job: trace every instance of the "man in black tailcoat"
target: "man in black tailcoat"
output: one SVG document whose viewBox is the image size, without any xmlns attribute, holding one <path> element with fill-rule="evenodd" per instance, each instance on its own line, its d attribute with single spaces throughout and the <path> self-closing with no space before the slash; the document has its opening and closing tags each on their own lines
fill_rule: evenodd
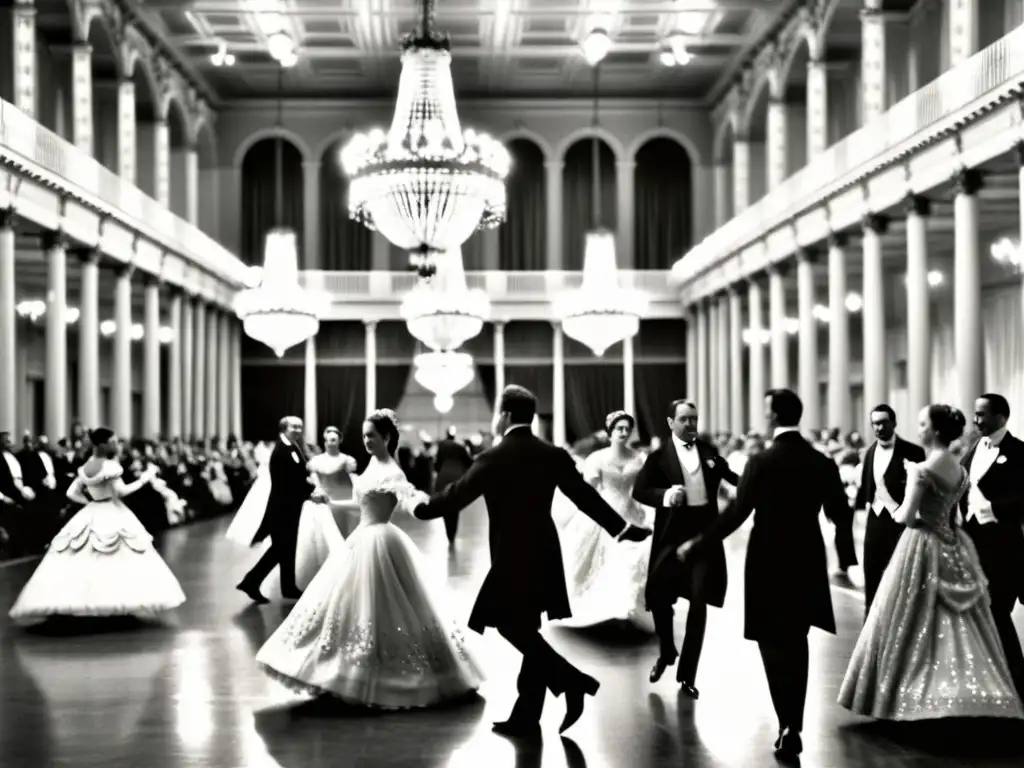
<svg viewBox="0 0 1024 768">
<path fill-rule="evenodd" d="M 550 513 L 555 488 L 618 540 L 643 541 L 651 531 L 627 524 L 582 477 L 568 453 L 537 438 L 530 429 L 536 412 L 536 399 L 530 391 L 512 384 L 502 392 L 493 432 L 504 437 L 496 446 L 480 455 L 467 473 L 415 509 L 417 519 L 435 519 L 464 508 L 483 495 L 488 511 L 491 566 L 484 580 L 469 619 L 469 628 L 482 633 L 486 627 L 493 627 L 524 656 L 518 680 L 518 698 L 508 720 L 494 724 L 494 731 L 509 737 L 535 739 L 540 735 L 539 723 L 547 688 L 556 696 L 566 694 L 566 714 L 560 730 L 568 729 L 583 713 L 584 696 L 595 694 L 600 684 L 565 660 L 539 634 L 542 613 L 552 620 L 571 616 L 558 534 Z"/>
<path fill-rule="evenodd" d="M 456 440 L 456 431 L 454 425 L 448 429 L 444 438 L 438 445 L 434 465 L 436 476 L 434 482 L 434 488 L 435 492 L 443 491 L 446 487 L 460 478 L 468 469 L 472 465 L 473 461 L 464 445 Z M 453 544 L 457 533 L 460 510 L 453 510 L 450 514 L 445 516 L 444 521 L 448 541 Z"/>
<path fill-rule="evenodd" d="M 869 611 L 882 576 L 906 526 L 895 521 L 893 514 L 904 499 L 907 481 L 906 462 L 921 463 L 925 458 L 924 449 L 896 435 L 896 414 L 888 404 L 880 404 L 871 411 L 870 418 L 876 440 L 868 449 L 863 461 L 861 481 L 854 509 L 866 509 L 867 517 L 863 554 L 863 566 L 865 585 L 865 617 Z"/>
<path fill-rule="evenodd" d="M 988 393 L 975 400 L 974 422 L 982 437 L 963 459 L 963 463 L 972 484 L 960 503 L 964 529 L 975 543 L 983 571 L 988 579 L 992 612 L 1017 692 L 1024 698 L 1024 653 L 1012 619 L 1012 614 L 1017 600 L 1024 601 L 1024 443 L 1006 429 L 1010 411 L 1009 402 L 1000 394 Z"/>
<path fill-rule="evenodd" d="M 322 492 L 314 490 L 307 464 L 307 457 L 304 450 L 303 421 L 290 415 L 279 422 L 279 436 L 269 460 L 269 470 L 271 485 L 266 511 L 252 543 L 256 544 L 269 537 L 271 545 L 257 563 L 236 587 L 260 605 L 269 602 L 260 591 L 260 586 L 276 565 L 280 567 L 282 598 L 296 600 L 301 594 L 296 584 L 295 561 L 299 522 L 302 506 L 306 499 L 326 500 Z"/>
<path fill-rule="evenodd" d="M 637 477 L 633 493 L 635 500 L 656 509 L 645 597 L 647 606 L 652 613 L 661 650 L 648 679 L 654 684 L 677 658 L 673 626 L 675 601 L 681 597 L 689 601 L 685 633 L 676 676 L 683 692 L 695 700 L 699 695 L 695 681 L 707 623 L 707 606 L 723 607 L 727 587 L 727 569 L 722 542 L 708 547 L 706 553 L 684 565 L 676 556 L 677 547 L 701 534 L 718 516 L 718 492 L 722 481 L 737 485 L 738 478 L 712 444 L 698 440 L 698 411 L 695 404 L 686 400 L 677 400 L 669 405 L 668 422 L 671 432 L 670 439 L 650 453 Z"/>
<path fill-rule="evenodd" d="M 770 390 L 765 401 L 773 442 L 767 450 L 750 458 L 740 482 L 735 505 L 717 518 L 703 535 L 679 548 L 678 555 L 683 562 L 703 556 L 740 527 L 753 512 L 755 517 L 747 548 L 745 575 L 745 637 L 758 643 L 773 704 L 780 722 L 775 748 L 782 757 L 794 757 L 802 751 L 802 732 L 808 673 L 808 633 L 811 626 L 835 634 L 835 627 L 825 546 L 819 522 L 822 507 L 830 521 L 844 520 L 850 509 L 837 464 L 808 443 L 798 431 L 803 408 L 800 398 L 789 389 Z"/>
</svg>

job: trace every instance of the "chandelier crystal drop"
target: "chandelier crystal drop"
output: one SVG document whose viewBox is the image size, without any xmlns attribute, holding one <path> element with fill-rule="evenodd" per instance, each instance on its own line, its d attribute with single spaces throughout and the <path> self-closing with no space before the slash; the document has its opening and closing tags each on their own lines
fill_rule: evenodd
<svg viewBox="0 0 1024 768">
<path fill-rule="evenodd" d="M 461 246 L 476 229 L 497 226 L 506 216 L 505 180 L 512 160 L 502 143 L 472 129 L 462 130 L 454 97 L 449 39 L 433 29 L 434 0 L 421 0 L 421 15 L 416 32 L 403 39 L 399 87 L 392 124 L 388 132 L 379 128 L 354 136 L 340 152 L 340 161 L 349 181 L 349 212 L 352 218 L 377 231 L 395 245 L 415 255 L 422 274 L 429 274 L 434 256 Z"/>
<path fill-rule="evenodd" d="M 649 303 L 648 298 L 639 292 L 621 288 L 618 283 L 614 234 L 604 228 L 587 233 L 582 284 L 579 289 L 556 297 L 554 310 L 565 334 L 590 348 L 600 358 L 609 347 L 638 333 L 640 318 L 646 313 Z"/>
<path fill-rule="evenodd" d="M 264 264 L 259 284 L 238 294 L 235 300 L 235 310 L 241 320 L 246 334 L 272 349 L 279 358 L 290 348 L 305 341 L 318 332 L 320 316 L 327 310 L 325 297 L 303 290 L 298 279 L 297 239 L 295 232 L 286 228 L 276 228 L 267 233 L 265 245 Z"/>
<path fill-rule="evenodd" d="M 416 383 L 436 395 L 435 406 L 453 399 L 454 395 L 472 382 L 475 374 L 472 355 L 461 352 L 444 351 L 420 353 L 414 357 L 414 376 Z M 447 412 L 438 407 L 439 412 Z"/>
<path fill-rule="evenodd" d="M 434 351 L 449 351 L 457 348 L 480 333 L 490 314 L 490 302 L 484 290 L 467 288 L 461 251 L 457 249 L 438 256 L 436 274 L 430 278 L 421 277 L 418 283 L 405 297 L 401 306 L 401 314 L 411 335 Z"/>
</svg>

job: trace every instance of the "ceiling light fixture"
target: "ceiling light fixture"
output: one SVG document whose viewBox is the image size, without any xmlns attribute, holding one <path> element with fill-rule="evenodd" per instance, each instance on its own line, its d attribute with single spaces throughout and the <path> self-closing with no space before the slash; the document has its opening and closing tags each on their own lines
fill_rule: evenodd
<svg viewBox="0 0 1024 768">
<path fill-rule="evenodd" d="M 990 255 L 997 263 L 1019 269 L 1024 263 L 1024 247 L 1017 241 L 1010 237 L 1002 237 L 990 245 Z"/>
<path fill-rule="evenodd" d="M 608 32 L 602 28 L 595 28 L 589 32 L 582 42 L 581 47 L 584 58 L 591 67 L 595 67 L 605 59 L 610 51 L 612 43 Z"/>
<path fill-rule="evenodd" d="M 686 44 L 689 37 L 681 32 L 674 32 L 667 38 L 667 51 L 671 56 L 673 61 L 672 65 L 685 66 L 691 62 L 693 57 L 687 49 Z M 662 63 L 665 63 L 665 51 L 662 54 Z"/>
<path fill-rule="evenodd" d="M 226 42 L 220 41 L 216 52 L 210 56 L 210 60 L 213 66 L 217 67 L 221 67 L 225 66 L 229 67 L 234 65 L 236 61 L 235 56 L 228 52 Z"/>
</svg>

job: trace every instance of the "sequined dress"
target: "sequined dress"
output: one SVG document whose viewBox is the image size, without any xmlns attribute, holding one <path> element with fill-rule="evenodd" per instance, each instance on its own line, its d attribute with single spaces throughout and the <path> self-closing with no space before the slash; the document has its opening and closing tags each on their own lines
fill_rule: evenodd
<svg viewBox="0 0 1024 768">
<path fill-rule="evenodd" d="M 257 661 L 266 673 L 297 692 L 315 695 L 328 694 L 352 704 L 392 709 L 427 707 L 477 690 L 482 674 L 466 648 L 460 630 L 441 615 L 423 583 L 416 562 L 420 554 L 409 537 L 390 521 L 391 513 L 379 518 L 364 506 L 359 525 L 345 543 L 345 550 L 331 555 L 283 623 L 258 652 Z M 417 498 L 395 462 L 379 463 L 374 460 L 355 484 L 356 499 L 360 499 L 360 488 L 386 480 L 403 489 L 398 506 L 407 513 Z"/>
<path fill-rule="evenodd" d="M 70 491 L 93 499 L 68 521 L 51 542 L 47 551 L 10 611 L 11 618 L 20 622 L 30 622 L 54 615 L 91 617 L 129 615 L 150 618 L 164 611 L 180 606 L 186 599 L 178 581 L 153 546 L 153 539 L 132 511 L 115 494 L 114 485 L 124 472 L 119 462 L 106 460 L 95 474 L 87 476 L 81 467 Z"/>
<path fill-rule="evenodd" d="M 1024 710 L 1014 688 L 989 604 L 986 580 L 970 537 L 950 522 L 953 509 L 970 484 L 966 471 L 954 487 L 922 465 L 908 465 L 907 505 L 917 503 L 915 526 L 905 530 L 886 570 L 847 669 L 837 701 L 855 713 L 886 720 L 909 721 L 956 717 L 1024 717 Z"/>
<path fill-rule="evenodd" d="M 560 532 L 567 583 L 573 616 L 559 622 L 564 626 L 589 626 L 611 620 L 628 621 L 645 632 L 654 633 L 653 619 L 645 607 L 644 590 L 646 584 L 650 543 L 617 542 L 592 519 L 581 513 L 575 513 Z M 593 452 L 583 464 L 582 472 L 586 480 L 597 488 L 605 501 L 627 521 L 644 526 L 651 511 L 631 498 L 635 481 L 645 457 L 639 453 L 623 463 L 615 460 L 610 447 Z M 558 503 L 571 504 L 564 496 Z"/>
</svg>

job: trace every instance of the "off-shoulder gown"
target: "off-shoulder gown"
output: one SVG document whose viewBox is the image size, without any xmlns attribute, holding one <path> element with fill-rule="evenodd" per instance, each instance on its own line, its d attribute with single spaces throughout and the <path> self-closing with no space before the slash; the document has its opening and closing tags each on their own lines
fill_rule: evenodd
<svg viewBox="0 0 1024 768">
<path fill-rule="evenodd" d="M 919 498 L 916 509 L 908 509 L 916 523 L 903 533 L 883 577 L 852 656 L 839 695 L 839 704 L 856 713 L 884 720 L 910 721 L 957 717 L 1024 717 L 1021 702 L 1016 693 L 989 605 L 987 582 L 971 538 L 952 523 L 952 510 L 970 484 L 966 470 L 954 486 L 924 466 L 909 465 L 905 505 Z"/>
<path fill-rule="evenodd" d="M 328 694 L 352 704 L 391 709 L 427 707 L 477 690 L 482 676 L 465 646 L 460 629 L 444 618 L 424 586 L 417 566 L 418 552 L 408 535 L 390 522 L 391 513 L 377 519 L 369 510 L 362 510 L 360 523 L 345 543 L 345 549 L 330 556 L 283 623 L 258 652 L 256 660 L 267 674 L 295 691 L 315 695 Z M 373 461 L 354 484 L 357 500 L 363 488 L 385 481 L 401 490 L 399 506 L 410 514 L 414 490 L 396 463 Z"/>
</svg>

